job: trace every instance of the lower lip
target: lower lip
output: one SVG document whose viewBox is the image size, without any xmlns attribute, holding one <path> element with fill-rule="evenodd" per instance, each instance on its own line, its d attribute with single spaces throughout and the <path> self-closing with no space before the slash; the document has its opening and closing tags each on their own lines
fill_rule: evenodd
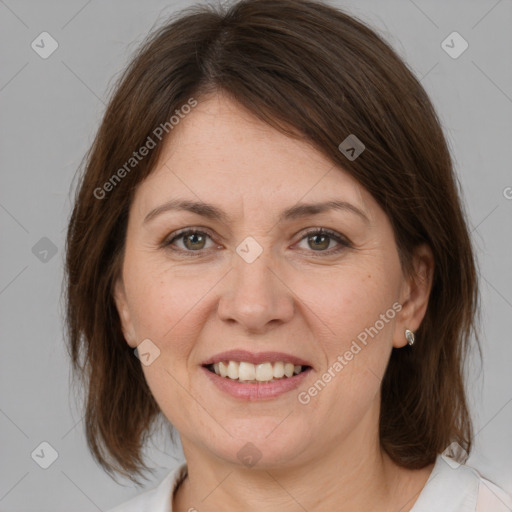
<svg viewBox="0 0 512 512">
<path fill-rule="evenodd" d="M 273 382 L 265 383 L 243 383 L 230 379 L 226 377 L 222 377 L 204 367 L 202 367 L 208 378 L 222 391 L 236 398 L 245 400 L 254 401 L 274 398 L 292 390 L 298 387 L 309 374 L 312 368 L 310 368 L 292 377 L 284 377 Z"/>
</svg>

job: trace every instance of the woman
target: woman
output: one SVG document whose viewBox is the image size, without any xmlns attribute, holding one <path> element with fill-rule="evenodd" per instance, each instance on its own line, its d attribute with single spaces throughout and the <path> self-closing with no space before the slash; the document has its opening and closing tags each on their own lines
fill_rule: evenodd
<svg viewBox="0 0 512 512">
<path fill-rule="evenodd" d="M 433 108 L 423 88 L 391 48 L 363 23 L 320 2 L 281 0 L 241 1 L 224 10 L 196 6 L 151 34 L 118 83 L 89 154 L 69 226 L 67 244 L 67 318 L 72 361 L 87 390 L 86 433 L 91 452 L 110 475 L 117 472 L 134 480 L 146 469 L 140 452 L 156 420 L 164 418 L 180 435 L 186 462 L 168 474 L 160 485 L 113 510 L 159 512 L 261 510 L 448 512 L 495 510 L 507 505 L 505 492 L 464 464 L 472 446 L 472 428 L 464 390 L 463 361 L 475 332 L 478 297 L 475 261 L 447 145 Z"/>
</svg>

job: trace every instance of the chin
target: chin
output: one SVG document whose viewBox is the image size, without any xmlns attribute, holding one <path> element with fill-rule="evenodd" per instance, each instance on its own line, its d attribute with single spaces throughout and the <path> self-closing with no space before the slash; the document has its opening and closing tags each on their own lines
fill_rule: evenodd
<svg viewBox="0 0 512 512">
<path fill-rule="evenodd" d="M 217 445 L 213 451 L 220 458 L 230 463 L 257 469 L 266 469 L 277 468 L 293 464 L 304 451 L 311 449 L 312 441 L 309 437 L 305 437 L 302 429 L 293 424 L 292 415 L 282 422 L 282 418 L 264 418 L 251 420 L 249 425 L 246 418 L 236 425 L 236 420 L 230 423 L 231 428 L 227 429 L 233 437 L 226 434 L 223 438 L 226 442 L 221 446 Z"/>
</svg>

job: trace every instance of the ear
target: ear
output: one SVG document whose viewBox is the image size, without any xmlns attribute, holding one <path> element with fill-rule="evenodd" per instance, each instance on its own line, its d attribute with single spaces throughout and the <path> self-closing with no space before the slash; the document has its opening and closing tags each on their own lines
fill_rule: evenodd
<svg viewBox="0 0 512 512">
<path fill-rule="evenodd" d="M 400 301 L 402 308 L 399 313 L 395 327 L 395 333 L 393 341 L 393 345 L 396 349 L 404 346 L 408 343 L 405 337 L 405 328 L 414 332 L 419 328 L 427 310 L 433 280 L 434 270 L 434 258 L 431 248 L 426 244 L 422 244 L 416 247 L 413 257 L 413 262 L 414 274 L 406 279 L 402 291 Z"/>
<path fill-rule="evenodd" d="M 135 331 L 128 306 L 124 284 L 120 278 L 116 280 L 114 287 L 114 299 L 121 322 L 122 331 L 126 341 L 130 347 L 135 348 L 137 345 L 137 341 Z"/>
</svg>

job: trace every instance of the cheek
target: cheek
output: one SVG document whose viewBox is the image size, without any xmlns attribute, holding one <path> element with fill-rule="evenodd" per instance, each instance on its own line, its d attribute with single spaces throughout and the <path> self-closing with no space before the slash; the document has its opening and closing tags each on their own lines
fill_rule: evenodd
<svg viewBox="0 0 512 512">
<path fill-rule="evenodd" d="M 190 395 L 186 390 L 191 389 L 192 375 L 190 364 L 195 359 L 191 356 L 200 336 L 206 313 L 204 306 L 207 302 L 203 298 L 212 287 L 213 283 L 209 285 L 202 279 L 194 278 L 191 272 L 186 280 L 171 268 L 162 270 L 161 264 L 152 268 L 150 262 L 137 266 L 127 267 L 127 277 L 131 274 L 132 278 L 126 286 L 127 291 L 135 300 L 134 315 L 136 319 L 138 341 L 148 338 L 158 347 L 159 355 L 150 366 L 142 365 L 142 370 L 153 396 L 166 417 L 175 425 L 187 424 L 187 419 L 193 423 L 194 419 L 189 417 Z"/>
<path fill-rule="evenodd" d="M 192 310 L 199 297 L 200 291 L 197 287 L 202 285 L 193 279 L 181 279 L 172 266 L 167 266 L 142 255 L 135 255 L 125 264 L 125 287 L 132 304 L 135 305 L 133 313 L 135 317 L 139 336 L 153 337 L 157 340 L 162 341 L 175 329 L 179 326 L 180 319 L 185 318 L 186 314 Z"/>
<path fill-rule="evenodd" d="M 192 267 L 184 269 L 164 263 L 160 260 L 156 263 L 150 258 L 139 257 L 126 262 L 125 286 L 132 305 L 132 313 L 138 341 L 148 338 L 160 349 L 158 364 L 143 368 L 149 379 L 160 379 L 158 375 L 149 377 L 158 368 L 164 368 L 176 375 L 180 374 L 180 382 L 187 378 L 189 367 L 196 359 L 193 353 L 208 317 L 214 309 L 211 303 L 212 292 L 219 278 L 218 273 L 213 271 L 197 273 Z"/>
<path fill-rule="evenodd" d="M 375 268 L 368 270 L 364 268 L 347 267 L 338 271 L 334 271 L 324 276 L 319 274 L 313 279 L 303 280 L 301 285 L 295 284 L 300 288 L 299 297 L 304 299 L 304 303 L 317 315 L 319 321 L 324 324 L 330 337 L 343 344 L 349 340 L 354 339 L 367 328 L 373 326 L 380 316 L 391 309 L 396 296 L 395 288 L 389 272 L 379 271 Z M 390 321 L 382 327 L 379 322 L 379 330 L 386 331 L 389 327 Z"/>
<path fill-rule="evenodd" d="M 311 327 L 317 334 L 316 339 L 320 349 L 326 356 L 326 369 L 337 376 L 332 379 L 335 389 L 349 402 L 365 396 L 370 399 L 377 392 L 391 352 L 394 325 L 397 312 L 393 305 L 397 296 L 394 267 L 390 266 L 388 271 L 380 270 L 378 265 L 374 265 L 371 269 L 360 267 L 345 268 L 338 273 L 334 272 L 323 282 L 316 281 L 315 287 L 310 284 L 302 288 L 301 295 L 307 298 L 306 303 L 316 315 L 308 315 L 317 327 Z"/>
<path fill-rule="evenodd" d="M 323 416 L 326 409 L 333 412 L 325 422 L 325 428 L 330 432 L 338 432 L 341 436 L 354 429 L 376 402 L 376 395 L 379 391 L 391 351 L 394 320 L 396 312 L 392 307 L 394 300 L 393 283 L 382 273 L 363 271 L 354 268 L 347 272 L 334 273 L 330 275 L 328 286 L 319 288 L 311 285 L 302 289 L 303 296 L 308 298 L 307 303 L 315 314 L 308 313 L 308 318 L 316 327 L 310 324 L 319 350 L 325 357 L 325 362 L 311 388 L 302 389 L 304 401 L 309 400 L 308 408 L 312 415 Z"/>
</svg>

